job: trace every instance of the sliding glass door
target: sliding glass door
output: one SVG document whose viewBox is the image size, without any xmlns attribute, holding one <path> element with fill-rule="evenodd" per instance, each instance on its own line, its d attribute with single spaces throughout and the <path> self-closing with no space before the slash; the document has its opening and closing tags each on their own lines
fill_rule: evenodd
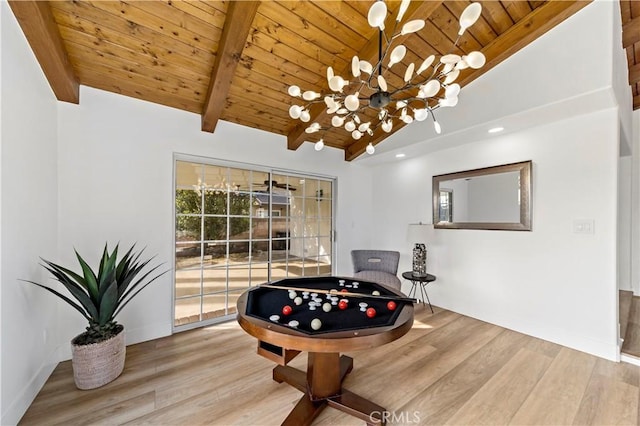
<svg viewBox="0 0 640 426">
<path fill-rule="evenodd" d="M 180 329 L 213 322 L 235 313 L 237 297 L 246 289 L 264 282 L 286 277 L 328 275 L 332 274 L 333 238 L 333 180 L 321 177 L 279 172 L 235 165 L 210 164 L 181 157 L 175 161 L 175 257 L 174 328 Z"/>
</svg>

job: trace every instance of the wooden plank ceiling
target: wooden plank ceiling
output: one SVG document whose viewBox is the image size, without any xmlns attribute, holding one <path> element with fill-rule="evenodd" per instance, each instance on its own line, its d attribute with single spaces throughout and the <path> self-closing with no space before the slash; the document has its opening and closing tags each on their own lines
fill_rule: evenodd
<svg viewBox="0 0 640 426">
<path fill-rule="evenodd" d="M 373 59 L 377 56 L 378 33 L 366 23 L 370 1 L 147 1 L 43 1 L 13 0 L 10 4 L 58 100 L 79 103 L 78 84 L 84 85 L 200 114 L 204 131 L 213 131 L 220 119 L 286 136 L 288 149 L 296 149 L 306 141 L 315 143 L 323 134 L 305 134 L 304 129 L 307 125 L 289 117 L 288 110 L 293 100 L 287 93 L 288 86 L 295 84 L 306 90 L 327 91 L 326 68 L 331 65 L 337 74 L 348 77 L 352 56 Z M 395 88 L 410 61 L 419 63 L 430 54 L 465 53 L 481 49 L 488 62 L 481 70 L 463 69 L 459 82 L 463 86 L 481 75 L 585 6 L 588 1 L 482 1 L 483 11 L 479 21 L 464 34 L 457 49 L 452 48 L 458 29 L 458 18 L 470 1 L 413 1 L 403 20 L 426 19 L 426 28 L 402 40 L 409 50 L 402 64 L 392 69 L 396 74 L 387 79 Z M 354 141 L 344 129 L 331 129 L 324 136 L 325 145 L 345 150 L 345 158 L 348 162 L 362 154 L 370 138 Z M 640 18 L 640 2 L 622 0 L 623 14 L 631 24 Z M 323 103 L 311 108 L 311 122 L 329 123 Z M 629 58 L 640 60 L 640 45 L 634 37 Z M 389 135 L 381 131 L 370 139 L 375 146 Z M 388 1 L 389 13 L 395 17 L 400 1 Z M 638 78 L 634 84 L 634 97 L 638 95 Z M 403 126 L 394 124 L 393 133 Z"/>
<path fill-rule="evenodd" d="M 631 86 L 633 101 L 633 110 L 640 108 L 640 27 L 640 2 L 633 0 L 620 0 L 623 29 L 623 46 L 626 51 L 629 69 L 629 82 Z"/>
</svg>

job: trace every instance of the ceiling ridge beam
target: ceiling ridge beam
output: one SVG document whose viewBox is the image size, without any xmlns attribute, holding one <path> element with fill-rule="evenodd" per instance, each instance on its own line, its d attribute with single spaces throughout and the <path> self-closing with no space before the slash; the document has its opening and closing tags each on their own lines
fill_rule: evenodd
<svg viewBox="0 0 640 426">
<path fill-rule="evenodd" d="M 483 48 L 482 51 L 488 62 L 481 68 L 466 75 L 458 81 L 462 88 L 497 65 L 507 58 L 551 29 L 590 3 L 591 1 L 559 1 L 548 2 L 537 8 Z M 364 153 L 369 141 L 375 146 L 390 135 L 380 131 L 370 140 L 364 138 L 352 144 L 345 149 L 345 161 L 351 161 Z M 402 122 L 396 122 L 391 133 L 395 133 L 406 125 Z"/>
<path fill-rule="evenodd" d="M 412 2 L 403 20 L 407 22 L 414 19 L 428 19 L 432 14 L 441 4 L 443 0 L 429 1 Z M 378 42 L 379 44 L 378 32 L 376 31 L 374 36 L 370 38 L 362 48 L 358 51 L 357 56 L 362 60 L 366 60 L 372 63 L 378 62 Z M 308 125 L 306 123 L 298 122 L 287 135 L 287 148 L 291 150 L 297 150 L 306 139 L 306 135 L 305 130 Z M 312 105 L 310 109 L 310 123 L 322 121 L 328 117 L 324 102 L 320 102 Z M 344 68 L 335 73 L 337 75 L 351 75 L 351 63 L 349 62 Z M 325 81 L 323 89 L 328 90 L 328 82 Z"/>
<path fill-rule="evenodd" d="M 224 26 L 215 60 L 202 114 L 202 131 L 214 132 L 223 111 L 233 78 L 252 25 L 253 21 L 261 1 L 230 1 L 228 5 Z"/>
<path fill-rule="evenodd" d="M 10 0 L 9 5 L 12 10 L 54 93 L 58 100 L 76 104 L 79 104 L 79 83 L 72 66 L 48 2 L 44 1 L 18 0 Z"/>
</svg>

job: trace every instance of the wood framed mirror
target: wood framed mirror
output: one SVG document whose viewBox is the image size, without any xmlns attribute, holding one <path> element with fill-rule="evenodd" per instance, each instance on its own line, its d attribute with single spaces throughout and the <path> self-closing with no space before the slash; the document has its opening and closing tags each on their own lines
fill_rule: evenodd
<svg viewBox="0 0 640 426">
<path fill-rule="evenodd" d="M 531 231 L 532 203 L 531 199 L 532 189 L 532 161 L 521 162 L 434 176 L 432 180 L 433 196 L 433 220 L 434 228 L 449 229 L 474 229 Z"/>
</svg>

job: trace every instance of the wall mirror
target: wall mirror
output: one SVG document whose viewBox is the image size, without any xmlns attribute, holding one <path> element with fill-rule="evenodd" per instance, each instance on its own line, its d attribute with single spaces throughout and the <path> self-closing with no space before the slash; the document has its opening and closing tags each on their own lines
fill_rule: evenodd
<svg viewBox="0 0 640 426">
<path fill-rule="evenodd" d="M 434 228 L 505 230 L 531 231 L 531 203 L 532 161 L 522 162 L 434 176 L 432 180 L 433 196 L 433 218 Z"/>
</svg>

